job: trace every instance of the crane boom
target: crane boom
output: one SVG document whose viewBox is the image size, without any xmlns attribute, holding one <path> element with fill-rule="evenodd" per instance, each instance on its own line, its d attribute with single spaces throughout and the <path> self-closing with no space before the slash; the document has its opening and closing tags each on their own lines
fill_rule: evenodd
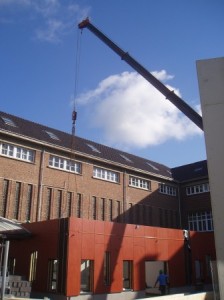
<svg viewBox="0 0 224 300">
<path fill-rule="evenodd" d="M 140 74 L 151 84 L 159 91 L 183 113 L 203 131 L 203 126 L 202 117 L 184 101 L 172 91 L 170 90 L 161 82 L 139 63 L 135 59 L 129 55 L 129 53 L 124 51 L 98 29 L 94 25 L 90 23 L 88 18 L 78 24 L 79 29 L 87 28 L 93 33 L 108 46 L 116 53 L 120 56 L 122 60 L 126 61 L 130 66 Z"/>
</svg>

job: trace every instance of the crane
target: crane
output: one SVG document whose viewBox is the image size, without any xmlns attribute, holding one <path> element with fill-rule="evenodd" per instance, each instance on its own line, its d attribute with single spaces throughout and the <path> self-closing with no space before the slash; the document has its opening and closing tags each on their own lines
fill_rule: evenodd
<svg viewBox="0 0 224 300">
<path fill-rule="evenodd" d="M 93 33 L 108 46 L 124 60 L 128 64 L 136 71 L 141 75 L 151 84 L 159 91 L 183 113 L 196 125 L 203 131 L 203 126 L 202 117 L 193 109 L 182 99 L 171 90 L 169 89 L 138 62 L 131 56 L 117 45 L 92 24 L 91 23 L 88 18 L 78 24 L 78 28 L 81 29 L 87 28 Z"/>
</svg>

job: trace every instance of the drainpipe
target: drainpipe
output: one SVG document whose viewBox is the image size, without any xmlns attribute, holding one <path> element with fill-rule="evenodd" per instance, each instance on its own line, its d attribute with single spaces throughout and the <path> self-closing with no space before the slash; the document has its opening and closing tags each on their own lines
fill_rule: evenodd
<svg viewBox="0 0 224 300">
<path fill-rule="evenodd" d="M 37 221 L 41 221 L 41 217 L 42 203 L 42 197 L 43 181 L 43 170 L 44 162 L 45 150 L 42 150 L 41 154 L 40 163 L 39 174 L 38 191 L 37 208 Z"/>
<path fill-rule="evenodd" d="M 125 198 L 127 198 L 126 193 L 127 195 L 126 182 L 126 169 L 123 173 L 123 217 L 124 215 L 123 220 L 123 222 L 126 223 L 127 221 L 127 202 L 126 204 L 127 199 Z"/>
</svg>

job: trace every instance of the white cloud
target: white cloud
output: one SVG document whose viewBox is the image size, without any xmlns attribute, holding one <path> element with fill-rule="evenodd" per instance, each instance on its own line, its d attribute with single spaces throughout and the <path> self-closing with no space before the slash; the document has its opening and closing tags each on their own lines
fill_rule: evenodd
<svg viewBox="0 0 224 300">
<path fill-rule="evenodd" d="M 90 11 L 90 8 L 86 6 L 81 6 L 75 3 L 75 1 L 53 0 L 0 0 L 0 7 L 8 10 L 8 19 L 12 19 L 15 23 L 15 18 L 13 17 L 13 13 L 17 13 L 17 17 L 19 13 L 26 12 L 26 15 L 30 22 L 33 20 L 38 20 L 38 26 L 34 30 L 35 38 L 42 41 L 53 42 L 57 42 L 61 41 L 62 37 L 67 34 L 72 30 L 74 30 L 75 23 L 87 17 Z"/>
<path fill-rule="evenodd" d="M 59 20 L 58 20 L 51 19 L 47 21 L 45 27 L 42 29 L 37 29 L 36 31 L 36 35 L 37 39 L 50 42 L 59 42 L 60 40 L 61 33 L 63 32 L 64 28 L 65 28 L 64 23 Z"/>
<path fill-rule="evenodd" d="M 140 148 L 144 148 L 151 145 L 157 145 L 171 139 L 182 140 L 193 135 L 201 134 L 201 130 L 189 120 L 168 100 L 158 91 L 143 78 L 135 72 L 123 72 L 125 73 L 110 76 L 100 82 L 96 89 L 83 94 L 78 97 L 77 102 L 80 105 L 87 105 L 90 114 L 91 126 L 102 130 L 104 134 L 104 138 L 106 142 L 113 146 L 123 147 L 127 149 L 131 147 Z M 163 70 L 161 72 L 152 72 L 159 80 L 166 80 L 174 77 L 169 75 Z M 178 90 L 170 86 L 169 88 L 179 94 Z"/>
</svg>

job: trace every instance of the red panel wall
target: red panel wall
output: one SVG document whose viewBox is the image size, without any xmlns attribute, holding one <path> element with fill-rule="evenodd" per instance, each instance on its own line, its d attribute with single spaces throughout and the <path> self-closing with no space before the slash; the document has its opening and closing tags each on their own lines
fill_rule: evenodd
<svg viewBox="0 0 224 300">
<path fill-rule="evenodd" d="M 69 220 L 67 253 L 66 296 L 72 296 L 79 295 L 80 291 L 80 268 L 82 259 L 87 259 L 94 260 L 94 275 L 93 294 L 121 292 L 123 289 L 123 260 L 129 260 L 133 261 L 133 290 L 143 290 L 145 287 L 145 261 L 167 261 L 171 286 L 180 286 L 186 284 L 184 245 L 182 230 L 161 228 L 99 221 L 93 221 L 71 217 Z M 37 277 L 32 286 L 34 291 L 47 293 L 48 259 L 61 259 L 59 252 L 60 220 L 45 221 L 23 225 L 33 233 L 33 237 L 27 240 L 11 242 L 9 256 L 16 258 L 16 274 L 24 275 L 28 280 L 29 270 L 30 255 L 32 251 L 38 251 Z M 213 233 L 201 233 L 191 232 L 191 244 L 192 264 L 194 267 L 194 260 L 200 260 L 205 265 L 205 256 L 209 255 L 215 260 L 215 250 Z M 103 263 L 105 250 L 111 252 L 111 286 L 104 285 L 103 274 Z M 205 282 L 209 279 L 204 274 Z M 195 279 L 193 273 L 192 278 Z"/>
<path fill-rule="evenodd" d="M 81 259 L 89 259 L 94 260 L 94 293 L 121 292 L 123 288 L 123 260 L 132 260 L 134 273 L 133 276 L 133 290 L 141 290 L 145 288 L 145 261 L 150 260 L 156 260 L 169 261 L 169 268 L 171 284 L 176 286 L 185 284 L 185 273 L 184 268 L 176 268 L 177 265 L 184 266 L 183 235 L 182 230 L 159 228 L 107 222 L 95 221 L 90 221 L 82 219 L 70 218 L 68 254 L 68 269 L 67 296 L 78 295 L 80 292 L 80 267 Z M 110 287 L 106 287 L 103 282 L 103 260 L 105 251 L 111 251 L 111 260 L 112 282 Z"/>
</svg>

